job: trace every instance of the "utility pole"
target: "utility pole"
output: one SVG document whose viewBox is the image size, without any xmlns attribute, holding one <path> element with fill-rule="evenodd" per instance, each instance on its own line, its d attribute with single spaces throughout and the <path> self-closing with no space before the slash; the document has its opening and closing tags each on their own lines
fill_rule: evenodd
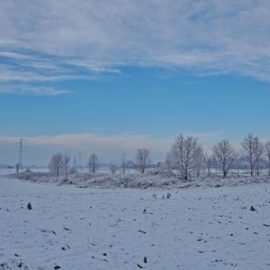
<svg viewBox="0 0 270 270">
<path fill-rule="evenodd" d="M 17 174 L 22 168 L 23 170 L 23 138 L 20 138 L 20 140 L 18 144 L 19 144 L 19 148 L 18 163 L 16 164 L 16 168 Z"/>
</svg>

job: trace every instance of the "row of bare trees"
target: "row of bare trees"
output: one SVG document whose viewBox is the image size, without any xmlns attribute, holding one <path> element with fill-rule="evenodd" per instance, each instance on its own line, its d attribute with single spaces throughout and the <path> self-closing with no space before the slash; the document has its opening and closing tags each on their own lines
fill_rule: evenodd
<svg viewBox="0 0 270 270">
<path fill-rule="evenodd" d="M 71 165 L 71 159 L 69 155 L 58 152 L 52 156 L 49 162 L 49 167 L 50 173 L 58 177 L 64 175 L 66 180 L 68 180 L 68 175 L 71 173 L 78 173 L 78 169 L 77 162 L 75 158 L 73 160 L 73 165 Z M 151 161 L 150 160 L 150 150 L 145 148 L 139 148 L 137 150 L 135 159 L 136 163 L 136 168 L 141 174 L 145 173 L 146 168 L 150 165 Z M 121 170 L 122 175 L 125 175 L 126 171 L 128 167 L 127 154 L 122 154 L 120 158 L 120 166 L 115 165 L 111 163 L 110 170 L 113 176 L 118 170 Z M 87 163 L 87 167 L 90 173 L 95 174 L 99 166 L 98 156 L 94 153 L 89 156 L 89 158 Z"/>
<path fill-rule="evenodd" d="M 188 179 L 195 175 L 199 176 L 203 163 L 206 165 L 209 175 L 211 170 L 211 160 L 217 160 L 217 167 L 221 170 L 223 177 L 227 177 L 230 170 L 240 154 L 245 157 L 248 162 L 250 175 L 252 176 L 260 174 L 260 163 L 265 156 L 268 164 L 268 174 L 270 177 L 270 142 L 262 143 L 259 138 L 250 133 L 243 141 L 241 144 L 242 149 L 238 154 L 228 140 L 223 140 L 215 145 L 212 149 L 212 154 L 205 154 L 202 147 L 198 142 L 197 139 L 191 136 L 185 137 L 183 135 L 179 135 L 175 140 L 170 151 L 167 156 L 166 163 L 170 170 L 176 170 L 182 179 Z"/>
<path fill-rule="evenodd" d="M 248 158 L 250 171 L 250 175 L 253 176 L 255 171 L 258 176 L 260 167 L 259 164 L 264 152 L 264 147 L 269 158 L 270 154 L 269 150 L 270 142 L 267 142 L 265 146 L 260 142 L 259 138 L 250 133 L 244 140 L 242 143 L 242 146 Z M 269 168 L 269 176 L 270 174 L 270 166 Z M 270 162 L 269 160 L 267 161 Z"/>
<path fill-rule="evenodd" d="M 49 163 L 49 170 L 51 174 L 56 176 L 58 177 L 63 175 L 65 176 L 65 180 L 68 180 L 68 175 L 71 173 L 78 173 L 78 169 L 77 160 L 75 157 L 73 160 L 73 165 L 71 165 L 71 158 L 66 152 L 65 154 L 58 152 L 51 157 Z M 94 153 L 89 156 L 89 157 L 87 165 L 88 168 L 91 173 L 95 173 L 97 171 L 98 165 L 98 156 Z"/>
<path fill-rule="evenodd" d="M 68 154 L 56 153 L 51 158 L 49 164 L 49 169 L 51 173 L 57 176 L 57 177 L 61 175 L 65 175 L 66 180 L 68 179 L 68 175 L 70 171 L 70 157 Z"/>
<path fill-rule="evenodd" d="M 216 160 L 216 167 L 219 168 L 222 173 L 223 177 L 227 177 L 230 171 L 240 155 L 245 157 L 248 164 L 249 173 L 252 177 L 260 174 L 260 163 L 263 158 L 267 158 L 268 172 L 270 177 L 270 141 L 266 143 L 262 143 L 259 138 L 250 133 L 246 136 L 241 144 L 241 150 L 237 152 L 228 140 L 223 140 L 215 145 L 212 149 L 211 153 L 207 152 L 204 152 L 202 145 L 200 145 L 195 137 L 191 136 L 184 137 L 181 133 L 174 141 L 164 163 L 166 167 L 170 172 L 175 173 L 181 178 L 187 180 L 195 176 L 200 177 L 202 169 L 207 169 L 208 175 L 211 175 L 211 168 L 213 168 L 213 160 Z M 78 171 L 75 158 L 73 161 L 73 166 L 70 165 L 71 158 L 67 154 L 57 153 L 51 157 L 49 164 L 50 172 L 56 176 L 65 175 L 66 181 L 68 178 L 68 173 Z M 138 148 L 135 157 L 135 168 L 143 175 L 151 163 L 150 154 L 150 150 L 146 148 Z M 119 170 L 124 176 L 128 167 L 127 155 L 123 153 L 120 158 L 120 165 L 111 164 L 110 169 L 112 176 Z M 99 163 L 98 156 L 94 153 L 89 156 L 87 165 L 89 172 L 93 174 L 97 171 Z"/>
</svg>

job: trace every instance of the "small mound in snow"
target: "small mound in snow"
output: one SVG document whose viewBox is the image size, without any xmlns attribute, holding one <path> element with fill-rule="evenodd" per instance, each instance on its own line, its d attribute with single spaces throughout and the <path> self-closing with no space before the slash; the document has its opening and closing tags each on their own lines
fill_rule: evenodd
<svg viewBox="0 0 270 270">
<path fill-rule="evenodd" d="M 47 183 L 59 185 L 75 185 L 81 188 L 95 187 L 96 188 L 134 188 L 138 189 L 159 188 L 179 188 L 202 187 L 213 187 L 218 188 L 224 186 L 235 186 L 260 183 L 270 183 L 270 177 L 264 176 L 251 177 L 242 175 L 236 175 L 226 178 L 215 175 L 208 177 L 201 177 L 190 180 L 185 180 L 181 179 L 175 175 L 165 173 L 149 172 L 145 174 L 137 174 L 117 175 L 113 176 L 106 173 L 100 173 L 90 174 L 86 173 L 69 175 L 67 180 L 64 176 L 57 177 L 45 172 L 35 172 L 27 171 L 21 173 L 9 175 L 10 177 L 37 183 Z"/>
</svg>

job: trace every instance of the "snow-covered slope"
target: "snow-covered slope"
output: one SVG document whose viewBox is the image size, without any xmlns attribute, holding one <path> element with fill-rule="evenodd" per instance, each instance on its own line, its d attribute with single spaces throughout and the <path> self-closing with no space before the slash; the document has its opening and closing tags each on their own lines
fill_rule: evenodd
<svg viewBox="0 0 270 270">
<path fill-rule="evenodd" d="M 74 186 L 57 186 L 27 183 L 2 177 L 0 179 L 0 269 L 58 269 L 86 269 L 97 270 L 112 269 L 123 270 L 144 268 L 153 270 L 196 269 L 270 269 L 270 184 L 262 184 L 232 187 L 210 188 L 192 188 L 185 190 L 170 190 L 170 195 L 164 190 L 115 189 L 81 189 Z M 27 209 L 27 202 L 31 202 L 32 210 Z"/>
<path fill-rule="evenodd" d="M 58 177 L 48 174 L 48 172 L 40 171 L 35 172 L 31 171 L 26 171 L 18 174 L 9 174 L 7 177 L 15 178 L 34 183 L 48 183 L 56 185 L 75 185 L 82 188 L 102 188 L 106 189 L 123 188 L 128 188 L 145 189 L 149 188 L 168 189 L 200 187 L 204 187 L 206 188 L 210 187 L 233 186 L 263 183 L 270 183 L 270 176 L 263 174 L 255 177 L 251 177 L 243 173 L 232 175 L 226 178 L 219 175 L 214 174 L 210 176 L 204 176 L 193 178 L 187 181 L 179 178 L 176 174 L 158 173 L 149 171 L 145 174 L 135 173 L 129 173 L 124 175 L 118 174 L 112 176 L 110 173 L 98 172 L 94 174 L 84 173 L 78 175 L 74 174 L 68 175 L 68 179 L 66 181 L 65 176 L 61 175 Z"/>
</svg>

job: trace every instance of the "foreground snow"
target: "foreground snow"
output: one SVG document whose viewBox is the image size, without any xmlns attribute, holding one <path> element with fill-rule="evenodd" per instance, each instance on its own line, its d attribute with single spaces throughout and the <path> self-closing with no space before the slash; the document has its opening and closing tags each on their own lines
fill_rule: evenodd
<svg viewBox="0 0 270 270">
<path fill-rule="evenodd" d="M 150 189 L 146 190 L 130 189 L 81 189 L 74 186 L 57 186 L 27 183 L 12 179 L 0 177 L 0 269 L 58 269 L 91 269 L 95 270 L 114 269 L 172 269 L 270 269 L 270 184 L 261 184 L 232 187 L 176 189 L 168 191 Z M 26 209 L 29 201 L 32 205 L 32 210 Z M 252 205 L 256 211 L 249 211 Z"/>
</svg>

